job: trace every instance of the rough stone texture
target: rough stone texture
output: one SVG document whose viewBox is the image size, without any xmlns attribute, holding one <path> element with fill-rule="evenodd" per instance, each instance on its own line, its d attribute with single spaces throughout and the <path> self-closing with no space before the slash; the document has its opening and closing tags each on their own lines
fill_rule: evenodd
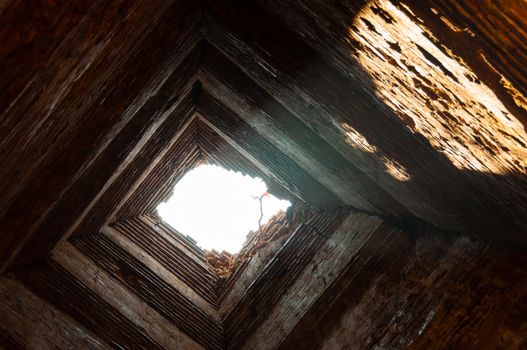
<svg viewBox="0 0 527 350">
<path fill-rule="evenodd" d="M 197 4 L 167 1 L 156 3 L 136 3 L 117 1 L 110 3 L 94 2 L 81 22 L 67 35 L 49 59 L 46 66 L 38 70 L 21 92 L 9 100 L 9 93 L 1 97 L 11 107 L 3 111 L 0 147 L 5 167 L 0 174 L 1 187 L 3 199 L 0 224 L 3 234 L 0 239 L 0 255 L 3 265 L 13 265 L 17 255 L 22 254 L 20 260 L 31 261 L 36 255 L 45 256 L 67 231 L 69 227 L 110 178 L 122 169 L 122 163 L 134 148 L 164 116 L 162 105 L 174 103 L 174 91 L 159 90 L 177 67 L 186 52 L 183 48 L 189 30 L 195 34 Z M 6 32 L 0 46 L 7 48 L 18 34 Z M 8 57 L 19 54 L 24 58 L 24 50 L 15 43 L 15 49 Z M 27 18 L 18 17 L 10 20 L 30 25 Z M 160 100 L 161 104 L 150 109 L 154 100 Z M 185 69 L 182 78 L 192 73 L 190 69 Z M 38 243 L 32 241 L 36 230 Z M 4 26 L 11 28 L 8 17 Z M 1 72 L 11 72 L 8 65 Z M 46 37 L 47 31 L 43 30 L 40 35 Z M 31 59 L 47 59 L 38 56 Z M 158 93 L 164 98 L 156 99 Z"/>
<path fill-rule="evenodd" d="M 157 275 L 167 282 L 174 286 L 181 292 L 193 303 L 197 305 L 210 316 L 215 316 L 216 312 L 216 297 L 213 287 L 216 279 L 212 272 L 210 272 L 205 263 L 201 266 L 192 259 L 192 255 L 179 247 L 173 249 L 167 236 L 160 232 L 153 232 L 159 237 L 158 240 L 150 241 L 144 240 L 140 237 L 136 238 L 135 242 L 141 243 L 146 242 L 141 247 L 137 245 L 126 236 L 122 234 L 122 227 L 120 232 L 111 228 L 104 228 L 101 233 L 105 235 L 144 264 Z M 138 228 L 137 232 L 145 236 L 151 229 L 147 226 L 142 230 Z M 154 256 L 150 255 L 152 251 L 156 253 L 167 254 L 165 255 L 155 254 Z"/>
<path fill-rule="evenodd" d="M 115 308 L 101 296 L 90 289 L 62 266 L 54 261 L 50 260 L 27 268 L 16 273 L 16 279 L 20 281 L 32 292 L 59 310 L 67 314 L 95 334 L 106 343 L 114 348 L 164 349 L 150 335 L 146 330 L 138 326 Z M 49 342 L 53 342 L 52 338 Z"/>
<path fill-rule="evenodd" d="M 365 175 L 390 194 L 413 214 L 443 228 L 457 231 L 482 230 L 497 234 L 491 227 L 503 229 L 503 224 L 521 224 L 525 207 L 525 170 L 515 165 L 525 150 L 525 134 L 521 122 L 523 116 L 501 108 L 503 104 L 484 83 L 471 82 L 465 75 L 470 69 L 444 54 L 442 45 L 427 38 L 425 25 L 415 18 L 410 18 L 389 2 L 344 2 L 292 1 L 288 2 L 270 2 L 265 6 L 249 3 L 227 6 L 211 4 L 212 12 L 205 37 L 265 90 L 355 166 L 359 178 Z M 414 74 L 412 68 L 437 81 L 439 92 L 442 88 L 460 106 L 449 111 L 463 127 L 448 126 L 440 112 L 447 108 L 408 81 Z M 498 161 L 482 144 L 489 135 L 497 142 L 506 146 L 502 158 L 509 170 L 486 170 Z M 392 209 L 387 202 L 365 196 L 379 212 L 390 213 Z M 488 164 L 483 167 L 466 170 L 470 156 Z M 397 44 L 397 35 L 409 45 L 404 51 Z M 464 144 L 456 149 L 449 156 L 449 150 L 465 140 Z M 414 129 L 413 124 L 420 128 L 427 128 L 428 133 Z M 393 83 L 398 74 L 406 80 Z M 516 235 L 514 230 L 499 235 Z M 477 117 L 477 111 L 485 114 L 485 118 Z M 479 108 L 486 108 L 490 113 L 480 112 Z M 369 208 L 365 202 L 359 208 Z M 450 148 L 443 149 L 446 141 Z M 438 133 L 446 128 L 445 134 Z"/>
<path fill-rule="evenodd" d="M 65 349 L 75 348 L 80 349 L 111 349 L 108 345 L 87 329 L 67 315 L 38 297 L 26 288 L 19 282 L 13 279 L 0 276 L 0 347 L 9 350 L 18 348 L 23 349 L 50 349 L 54 348 Z"/>
<path fill-rule="evenodd" d="M 114 280 L 106 273 L 100 270 L 89 258 L 84 255 L 69 243 L 63 243 L 54 253 L 53 259 L 70 271 L 75 271 L 76 277 L 89 288 L 98 294 L 140 328 L 147 329 L 150 335 L 162 346 L 167 349 L 202 349 L 202 347 L 187 336 L 180 330 L 138 297 Z"/>
<path fill-rule="evenodd" d="M 347 212 L 334 211 L 316 216 L 304 224 L 300 225 L 261 273 L 255 279 L 231 311 L 223 321 L 227 346 L 228 349 L 237 349 L 242 347 L 257 330 L 271 315 L 272 311 L 284 297 L 297 280 L 301 277 L 302 271 L 313 258 L 327 239 L 340 225 Z"/>
<path fill-rule="evenodd" d="M 527 294 L 525 254 L 518 248 L 474 240 L 467 237 L 451 237 L 442 232 L 427 228 L 401 231 L 385 224 L 367 239 L 367 243 L 354 252 L 354 256 L 337 281 L 328 287 L 317 303 L 299 323 L 280 348 L 364 349 L 369 348 L 468 349 L 523 349 L 527 344 L 526 334 L 527 320 L 525 305 Z"/>
<path fill-rule="evenodd" d="M 40 298 L 38 303 L 26 293 L 17 310 L 41 310 L 23 323 L 13 307 L 13 296 L 2 304 L 11 321 L 0 320 L 0 341 L 14 348 L 27 345 L 16 332 L 19 326 L 25 335 L 33 324 L 44 347 L 67 348 L 77 332 L 53 338 L 54 320 L 63 320 L 68 330 L 80 326 L 109 346 L 125 348 L 170 348 L 180 340 L 162 334 L 174 330 L 188 347 L 237 348 L 526 348 L 527 150 L 527 29 L 527 3 L 513 0 L 302 0 L 106 1 L 0 0 L 0 199 L 0 272 L 17 269 L 15 277 Z M 203 162 L 210 162 L 266 179 L 272 192 L 318 211 L 317 219 L 293 223 L 283 238 L 269 244 L 226 280 L 218 280 L 207 268 L 205 255 L 190 239 L 164 229 L 152 211 L 186 170 Z M 47 259 L 59 242 L 82 249 L 82 261 L 59 250 L 54 260 Z M 339 221 L 332 214 L 352 212 L 355 220 L 336 231 L 337 243 L 330 237 Z M 136 223 L 119 238 L 100 233 L 104 227 L 122 228 L 128 223 Z M 106 289 L 88 276 L 104 276 Z M 18 282 L 10 280 L 8 289 L 24 290 Z"/>
<path fill-rule="evenodd" d="M 221 324 L 190 300 L 178 289 L 178 285 L 169 283 L 134 256 L 105 235 L 90 235 L 75 239 L 71 242 L 84 254 L 90 258 L 100 269 L 106 272 L 120 284 L 130 290 L 153 309 L 188 335 L 196 342 L 209 349 L 221 349 L 223 345 L 223 330 Z M 145 334 L 149 334 L 147 327 Z"/>
<path fill-rule="evenodd" d="M 4 168 L 0 175 L 2 186 L 2 253 L 4 269 L 45 256 L 78 223 L 87 207 L 107 205 L 127 183 L 110 186 L 132 160 L 136 171 L 150 164 L 135 156 L 183 96 L 170 88 L 195 82 L 197 69 L 202 81 L 190 96 L 207 120 L 225 116 L 225 109 L 248 124 L 230 125 L 243 130 L 257 130 L 254 144 L 243 141 L 243 132 L 230 131 L 239 151 L 263 152 L 256 159 L 286 190 L 329 207 L 345 203 L 380 214 L 406 218 L 414 215 L 445 229 L 493 234 L 508 224 L 499 235 L 519 241 L 524 239 L 516 229 L 525 226 L 525 141 L 523 98 L 524 82 L 520 60 L 523 56 L 522 5 L 504 2 L 501 7 L 485 1 L 479 11 L 472 1 L 466 10 L 455 1 L 443 1 L 431 9 L 426 2 L 356 1 L 261 1 L 239 4 L 216 2 L 199 3 L 180 0 L 159 5 L 112 2 L 77 3 L 72 7 L 39 3 L 43 20 L 29 11 L 23 1 L 10 2 L 1 18 L 6 28 L 0 39 L 5 55 L 5 81 L 14 80 L 2 100 L 6 107 L 2 117 Z M 455 40 L 459 35 L 477 55 L 471 54 Z M 54 7 L 65 16 L 54 20 L 48 7 Z M 197 65 L 178 66 L 186 56 Z M 96 198 L 105 198 L 104 203 L 94 203 Z M 46 38 L 49 28 L 57 32 Z"/>
<path fill-rule="evenodd" d="M 293 286 L 286 291 L 277 305 L 273 309 L 265 321 L 252 335 L 243 346 L 244 349 L 276 349 L 287 336 L 298 322 L 313 305 L 326 288 L 338 278 L 341 270 L 355 258 L 354 252 L 358 251 L 372 233 L 381 225 L 382 221 L 378 217 L 352 213 L 345 218 L 342 223 L 318 251 L 311 261 L 305 266 L 303 271 Z"/>
</svg>

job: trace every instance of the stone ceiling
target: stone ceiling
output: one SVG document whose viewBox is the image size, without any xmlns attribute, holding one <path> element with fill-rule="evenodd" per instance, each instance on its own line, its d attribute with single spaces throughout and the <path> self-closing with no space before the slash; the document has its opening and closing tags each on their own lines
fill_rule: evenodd
<svg viewBox="0 0 527 350">
<path fill-rule="evenodd" d="M 473 259 L 466 249 L 466 238 L 525 248 L 527 220 L 527 133 L 526 30 L 527 8 L 523 2 L 466 0 L 416 1 L 409 0 L 335 1 L 109 1 L 37 2 L 9 0 L 0 5 L 1 112 L 0 145 L 3 163 L 0 173 L 0 259 L 2 273 L 10 273 L 41 298 L 68 315 L 108 346 L 155 348 L 249 348 L 276 333 L 283 334 L 267 348 L 299 345 L 303 329 L 314 329 L 317 309 L 338 301 L 337 290 L 349 290 L 348 281 L 366 279 L 349 265 L 353 258 L 368 264 L 368 253 L 379 254 L 370 238 L 383 247 L 387 236 L 404 251 L 409 243 L 401 232 L 416 230 L 442 236 L 446 270 Z M 301 223 L 279 218 L 265 229 L 270 237 L 284 230 L 235 271 L 231 280 L 215 277 L 202 252 L 191 240 L 155 222 L 154 210 L 185 171 L 205 161 L 263 178 L 273 193 L 313 209 L 316 214 Z M 471 249 L 484 255 L 488 243 L 476 243 Z M 414 304 L 432 306 L 433 297 Z M 419 327 L 413 324 L 407 331 L 415 336 Z"/>
</svg>

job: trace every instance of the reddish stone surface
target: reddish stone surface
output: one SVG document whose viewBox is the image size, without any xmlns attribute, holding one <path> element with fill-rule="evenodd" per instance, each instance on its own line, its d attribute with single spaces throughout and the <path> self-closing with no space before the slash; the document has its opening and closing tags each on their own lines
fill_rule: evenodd
<svg viewBox="0 0 527 350">
<path fill-rule="evenodd" d="M 527 339 L 527 132 L 527 4 L 523 1 L 502 0 L 220 1 L 46 1 L 0 0 L 0 249 L 0 272 L 12 272 L 22 283 L 1 277 L 0 343 L 5 347 L 68 348 L 78 337 L 86 347 L 163 348 L 177 343 L 206 348 L 309 349 L 415 348 L 420 349 L 525 349 Z M 273 193 L 314 209 L 318 214 L 300 221 L 282 218 L 252 238 L 238 262 L 223 255 L 206 256 L 191 240 L 168 230 L 151 214 L 185 170 L 206 161 L 263 178 Z M 85 265 L 49 257 L 58 243 L 68 240 Z M 228 279 L 218 279 L 213 270 L 222 275 L 236 266 Z M 101 279 L 111 285 L 111 293 L 100 288 Z M 174 338 L 161 336 L 174 328 Z"/>
</svg>

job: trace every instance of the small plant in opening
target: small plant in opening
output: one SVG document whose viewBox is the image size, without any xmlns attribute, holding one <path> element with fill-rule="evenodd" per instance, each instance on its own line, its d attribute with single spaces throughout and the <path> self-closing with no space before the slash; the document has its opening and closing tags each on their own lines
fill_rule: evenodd
<svg viewBox="0 0 527 350">
<path fill-rule="evenodd" d="M 287 201 L 278 199 L 267 192 L 266 185 L 261 179 L 243 175 L 217 166 L 209 165 L 201 165 L 187 173 L 175 186 L 171 197 L 165 202 L 158 206 L 157 211 L 160 218 L 178 231 L 193 238 L 201 248 L 209 250 L 226 251 L 232 254 L 237 253 L 241 248 L 249 231 L 257 231 L 274 215 L 281 211 L 285 211 L 291 204 Z"/>
</svg>

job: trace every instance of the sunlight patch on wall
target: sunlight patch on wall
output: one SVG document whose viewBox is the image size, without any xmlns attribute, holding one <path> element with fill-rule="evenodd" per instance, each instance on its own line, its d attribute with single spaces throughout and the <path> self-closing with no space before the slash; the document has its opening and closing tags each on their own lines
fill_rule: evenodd
<svg viewBox="0 0 527 350">
<path fill-rule="evenodd" d="M 267 193 L 266 185 L 261 179 L 243 175 L 214 165 L 201 165 L 187 173 L 175 186 L 171 197 L 165 202 L 160 204 L 157 209 L 159 216 L 167 223 L 181 233 L 192 237 L 201 248 L 208 250 L 226 251 L 232 254 L 237 253 L 242 247 L 249 231 L 258 231 L 261 214 L 260 209 L 260 198 L 261 198 L 263 214 L 261 224 L 262 226 L 274 215 L 287 209 L 290 205 L 289 201 L 279 199 Z"/>
<path fill-rule="evenodd" d="M 367 153 L 377 153 L 377 147 L 372 145 L 357 131 L 353 127 L 347 123 L 342 123 L 341 126 L 344 129 L 346 137 L 346 142 L 352 146 L 358 149 Z"/>
<path fill-rule="evenodd" d="M 411 176 L 406 169 L 406 168 L 394 160 L 392 160 L 386 156 L 381 154 L 377 147 L 369 143 L 365 137 L 356 130 L 348 123 L 345 122 L 340 125 L 344 131 L 346 136 L 346 142 L 350 145 L 366 153 L 374 154 L 378 155 L 384 166 L 385 171 L 395 179 L 399 181 L 404 182 L 411 180 Z"/>
<path fill-rule="evenodd" d="M 368 72 L 376 88 L 376 95 L 387 104 L 412 132 L 422 134 L 437 151 L 443 153 L 457 168 L 494 174 L 527 173 L 527 133 L 522 124 L 487 85 L 478 79 L 475 73 L 446 47 L 437 42 L 432 33 L 422 24 L 386 0 L 373 0 L 358 13 L 349 31 L 349 43 L 359 43 L 350 48 L 350 55 L 354 56 L 361 68 Z M 347 129 L 343 131 L 348 132 L 349 142 L 360 148 L 365 144 Z M 511 93 L 518 105 L 522 105 L 520 97 Z"/>
<path fill-rule="evenodd" d="M 386 172 L 392 176 L 395 179 L 399 181 L 404 182 L 409 181 L 411 178 L 410 174 L 407 171 L 405 167 L 395 161 L 391 160 L 386 157 L 382 157 Z"/>
</svg>

